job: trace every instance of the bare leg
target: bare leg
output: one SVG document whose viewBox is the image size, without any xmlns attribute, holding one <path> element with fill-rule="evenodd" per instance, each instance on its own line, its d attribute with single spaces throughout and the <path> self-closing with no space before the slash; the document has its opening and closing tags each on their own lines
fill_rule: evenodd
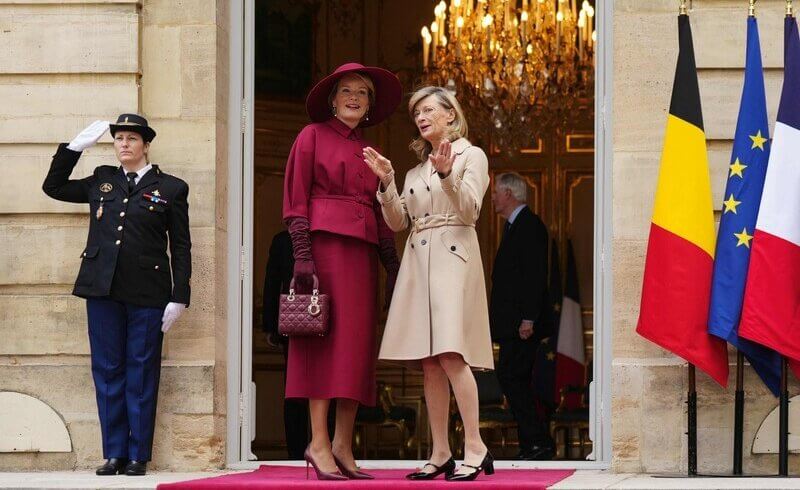
<svg viewBox="0 0 800 490">
<path fill-rule="evenodd" d="M 309 399 L 309 407 L 311 423 L 312 437 L 309 447 L 309 451 L 312 457 L 321 471 L 326 472 L 335 472 L 337 469 L 331 451 L 331 444 L 327 424 L 327 419 L 330 402 L 328 399 Z"/>
<path fill-rule="evenodd" d="M 351 471 L 358 469 L 353 455 L 352 446 L 354 425 L 358 404 L 356 400 L 341 398 L 337 399 L 336 416 L 336 425 L 334 437 L 332 445 L 332 451 L 344 466 Z"/>
<path fill-rule="evenodd" d="M 448 428 L 450 393 L 450 389 L 447 376 L 437 357 L 431 357 L 422 360 L 424 376 L 424 391 L 429 422 L 431 427 L 432 439 L 432 447 L 430 462 L 438 466 L 446 462 L 452 455 L 449 445 L 448 434 Z M 421 471 L 428 473 L 436 470 L 428 464 Z"/>
<path fill-rule="evenodd" d="M 480 465 L 488 450 L 482 440 L 479 430 L 479 407 L 477 387 L 473 374 L 461 355 L 456 353 L 446 353 L 439 356 L 440 363 L 451 383 L 464 426 L 465 436 L 465 456 L 464 463 L 474 466 Z M 474 471 L 468 468 L 463 473 L 469 473 Z"/>
</svg>

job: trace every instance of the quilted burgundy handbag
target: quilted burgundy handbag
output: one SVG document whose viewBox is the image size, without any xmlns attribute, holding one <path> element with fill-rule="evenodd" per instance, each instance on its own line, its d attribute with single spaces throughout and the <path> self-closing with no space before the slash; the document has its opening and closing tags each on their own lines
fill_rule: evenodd
<svg viewBox="0 0 800 490">
<path fill-rule="evenodd" d="M 318 278 L 314 274 L 313 279 L 313 294 L 296 294 L 294 290 L 294 279 L 291 280 L 289 294 L 281 294 L 279 305 L 279 322 L 278 329 L 280 334 L 284 336 L 323 336 L 328 333 L 329 327 L 330 297 L 326 294 L 320 294 Z"/>
</svg>

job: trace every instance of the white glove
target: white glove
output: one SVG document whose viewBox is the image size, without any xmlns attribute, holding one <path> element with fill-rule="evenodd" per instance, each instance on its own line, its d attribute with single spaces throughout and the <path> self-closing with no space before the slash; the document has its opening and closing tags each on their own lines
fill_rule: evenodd
<svg viewBox="0 0 800 490">
<path fill-rule="evenodd" d="M 68 144 L 67 148 L 73 151 L 81 152 L 90 147 L 96 144 L 109 128 L 110 122 L 98 120 L 92 123 L 80 133 Z"/>
<path fill-rule="evenodd" d="M 182 314 L 186 308 L 185 304 L 170 302 L 166 307 L 163 314 L 162 319 L 162 325 L 161 329 L 165 334 L 169 330 Z"/>
</svg>

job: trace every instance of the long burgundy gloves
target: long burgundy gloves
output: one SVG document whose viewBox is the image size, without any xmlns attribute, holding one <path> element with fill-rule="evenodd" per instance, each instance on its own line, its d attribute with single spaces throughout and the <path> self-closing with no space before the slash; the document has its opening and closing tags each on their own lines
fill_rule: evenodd
<svg viewBox="0 0 800 490">
<path fill-rule="evenodd" d="M 295 261 L 293 275 L 295 283 L 295 291 L 302 293 L 309 293 L 313 288 L 313 276 L 316 272 L 311 251 L 310 227 L 308 219 L 301 217 L 295 217 L 287 220 L 287 224 L 293 247 L 293 253 Z M 400 264 L 393 238 L 382 238 L 379 243 L 378 248 L 380 260 L 387 273 L 384 308 L 389 308 Z"/>
<path fill-rule="evenodd" d="M 400 265 L 394 240 L 393 238 L 381 238 L 378 247 L 380 260 L 386 270 L 387 276 L 385 290 L 385 297 L 384 308 L 388 309 L 390 305 Z"/>
<path fill-rule="evenodd" d="M 301 293 L 310 293 L 313 288 L 313 277 L 315 270 L 311 249 L 310 227 L 308 219 L 303 217 L 295 217 L 287 220 L 287 224 L 293 247 L 293 255 L 295 260 L 293 274 L 296 292 Z"/>
</svg>

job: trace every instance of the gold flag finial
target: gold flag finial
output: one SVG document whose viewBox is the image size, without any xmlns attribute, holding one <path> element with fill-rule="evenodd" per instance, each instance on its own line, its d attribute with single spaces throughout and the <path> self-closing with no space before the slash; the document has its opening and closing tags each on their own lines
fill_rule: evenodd
<svg viewBox="0 0 800 490">
<path fill-rule="evenodd" d="M 754 17 L 755 15 L 755 4 L 756 0 L 749 0 L 749 8 L 748 13 L 749 17 Z"/>
<path fill-rule="evenodd" d="M 786 0 L 786 16 L 789 17 L 794 17 L 793 10 L 792 0 Z"/>
<path fill-rule="evenodd" d="M 687 15 L 687 4 L 686 6 L 687 0 L 681 0 L 680 3 L 679 15 Z"/>
</svg>

